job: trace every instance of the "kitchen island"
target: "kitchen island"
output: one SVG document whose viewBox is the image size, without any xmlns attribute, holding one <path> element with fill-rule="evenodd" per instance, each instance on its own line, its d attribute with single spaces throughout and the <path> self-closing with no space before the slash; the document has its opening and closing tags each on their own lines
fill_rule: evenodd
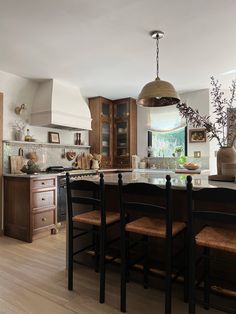
<svg viewBox="0 0 236 314">
<path fill-rule="evenodd" d="M 174 220 L 187 222 L 187 201 L 186 180 L 187 174 L 176 174 L 171 171 L 149 170 L 139 171 L 135 171 L 122 174 L 124 184 L 128 183 L 141 182 L 150 183 L 165 188 L 165 178 L 168 173 L 171 177 L 173 192 L 173 198 Z M 232 292 L 236 289 L 236 275 L 234 266 L 236 261 L 236 256 L 215 251 L 213 253 L 215 256 L 223 258 L 223 261 L 219 263 L 213 263 L 212 268 L 212 272 L 217 280 L 214 283 L 214 290 L 236 296 L 236 292 Z M 105 187 L 106 208 L 110 210 L 119 211 L 118 179 L 118 175 L 109 173 L 108 175 L 104 173 Z M 208 172 L 204 172 L 201 174 L 193 174 L 193 189 L 210 188 L 227 188 L 234 189 L 236 194 L 236 185 L 234 182 L 230 182 L 208 181 Z M 232 204 L 228 204 L 227 199 L 222 208 L 222 204 L 214 203 L 207 203 L 201 204 L 204 209 L 211 210 L 224 210 L 231 211 L 236 213 L 236 208 Z M 150 242 L 150 253 L 154 259 L 158 256 L 160 251 L 158 251 L 160 247 L 156 240 Z M 218 282 L 223 282 L 221 281 L 226 278 L 230 278 L 231 286 L 227 286 L 223 291 Z M 143 215 L 148 215 L 144 212 L 137 212 L 133 211 L 130 216 L 136 218 Z M 165 200 L 156 198 L 152 201 L 157 202 L 161 205 L 164 205 Z M 183 245 L 183 238 L 180 238 L 174 245 L 179 246 Z M 89 178 L 93 181 L 99 181 L 99 175 L 97 175 Z M 157 266 L 153 268 L 154 273 L 159 273 L 161 272 L 157 264 Z M 196 227 L 200 229 L 206 223 L 203 221 Z M 142 196 L 139 200 L 145 201 Z M 119 234 L 119 230 L 117 228 L 117 235 Z M 110 236 L 108 233 L 108 239 Z"/>
</svg>

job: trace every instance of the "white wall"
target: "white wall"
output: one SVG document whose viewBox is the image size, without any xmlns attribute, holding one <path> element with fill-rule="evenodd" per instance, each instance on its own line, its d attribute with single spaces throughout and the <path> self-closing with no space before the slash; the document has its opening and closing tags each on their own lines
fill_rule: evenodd
<svg viewBox="0 0 236 314">
<path fill-rule="evenodd" d="M 8 73 L 0 71 L 0 92 L 3 92 L 4 96 L 3 111 L 3 138 L 9 140 L 14 140 L 14 132 L 15 134 L 14 126 L 16 121 L 23 120 L 26 124 L 26 128 L 28 127 L 30 129 L 30 133 L 37 141 L 42 142 L 48 142 L 48 131 L 52 131 L 59 132 L 60 136 L 60 140 L 62 144 L 74 144 L 74 136 L 75 132 L 71 131 L 64 130 L 58 129 L 52 129 L 41 127 L 30 126 L 30 118 L 31 108 L 36 91 L 38 87 L 38 83 L 32 80 L 27 79 Z M 16 115 L 14 111 L 15 107 L 20 105 L 23 103 L 27 104 L 27 108 L 24 113 L 20 115 Z M 82 131 L 82 141 L 88 144 L 88 131 Z"/>
<path fill-rule="evenodd" d="M 209 115 L 210 113 L 209 98 L 209 89 L 202 89 L 204 90 L 200 90 L 186 93 L 180 94 L 181 101 L 186 103 L 188 105 L 195 109 L 198 109 L 200 114 L 203 115 Z M 201 155 L 204 157 L 209 157 L 210 153 L 210 145 L 208 140 L 204 143 L 189 143 L 189 137 L 188 140 L 188 156 L 192 156 L 194 155 L 194 151 L 201 151 Z M 189 129 L 191 128 L 191 125 L 188 125 Z"/>
</svg>

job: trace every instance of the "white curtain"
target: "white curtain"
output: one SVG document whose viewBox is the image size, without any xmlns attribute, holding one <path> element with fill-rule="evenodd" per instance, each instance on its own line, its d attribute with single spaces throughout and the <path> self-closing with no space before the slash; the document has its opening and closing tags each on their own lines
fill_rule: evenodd
<svg viewBox="0 0 236 314">
<path fill-rule="evenodd" d="M 148 126 L 147 124 L 148 130 L 149 130 L 161 132 L 166 132 L 184 127 L 186 126 L 186 120 L 182 118 L 181 117 L 178 110 L 175 105 L 173 106 L 162 107 L 156 108 L 154 107 L 149 109 Z"/>
</svg>

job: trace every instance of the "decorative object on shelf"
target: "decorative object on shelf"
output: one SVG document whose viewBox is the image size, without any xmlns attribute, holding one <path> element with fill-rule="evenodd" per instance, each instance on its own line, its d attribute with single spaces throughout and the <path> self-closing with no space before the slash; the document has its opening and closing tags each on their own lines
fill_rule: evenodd
<svg viewBox="0 0 236 314">
<path fill-rule="evenodd" d="M 31 137 L 29 129 L 27 129 L 25 137 L 25 141 L 30 142 L 32 141 L 32 135 Z"/>
<path fill-rule="evenodd" d="M 23 111 L 26 109 L 26 104 L 21 104 L 21 105 L 16 107 L 15 109 L 15 113 L 18 115 L 20 115 L 22 112 Z"/>
<path fill-rule="evenodd" d="M 202 128 L 197 128 L 199 129 L 189 129 L 189 142 L 192 143 L 206 142 L 206 129 Z"/>
<path fill-rule="evenodd" d="M 48 132 L 48 139 L 49 143 L 55 143 L 60 144 L 60 140 L 59 133 L 55 132 Z"/>
<path fill-rule="evenodd" d="M 68 151 L 67 153 L 66 151 L 66 156 L 69 161 L 72 161 L 76 156 L 76 152 L 72 151 Z"/>
<path fill-rule="evenodd" d="M 160 80 L 159 75 L 159 41 L 164 35 L 163 31 L 153 31 L 149 33 L 156 41 L 156 75 L 157 75 L 155 80 L 148 83 L 144 86 L 141 92 L 138 97 L 137 104 L 146 107 L 159 107 L 173 105 L 179 103 L 180 99 L 173 85 L 166 81 Z"/>
<path fill-rule="evenodd" d="M 14 126 L 13 126 L 16 131 L 15 132 L 15 140 L 18 141 L 24 141 L 24 137 L 25 123 L 22 121 L 16 121 Z"/>
<path fill-rule="evenodd" d="M 40 170 L 39 166 L 32 160 L 29 160 L 27 163 L 27 165 L 24 165 L 21 170 L 23 172 L 29 174 L 34 174 L 39 172 Z"/>
<path fill-rule="evenodd" d="M 206 130 L 209 140 L 215 139 L 217 142 L 220 148 L 217 154 L 217 176 L 209 176 L 209 180 L 221 180 L 220 176 L 222 175 L 222 163 L 232 163 L 236 162 L 236 151 L 233 146 L 236 138 L 236 115 L 231 113 L 236 111 L 234 106 L 233 108 L 233 104 L 236 99 L 236 80 L 232 81 L 231 87 L 229 89 L 229 98 L 225 98 L 225 93 L 221 89 L 221 84 L 211 76 L 211 86 L 212 84 L 211 96 L 212 98 L 211 103 L 214 109 L 214 118 L 210 121 L 210 116 L 204 115 L 200 115 L 199 111 L 192 108 L 184 103 L 177 104 L 177 108 L 179 109 L 181 115 L 187 119 L 187 120 L 192 126 L 197 128 L 202 127 Z M 224 181 L 225 176 L 221 179 Z"/>
<path fill-rule="evenodd" d="M 81 145 L 82 141 L 81 143 L 81 133 L 75 133 L 75 145 Z"/>
</svg>

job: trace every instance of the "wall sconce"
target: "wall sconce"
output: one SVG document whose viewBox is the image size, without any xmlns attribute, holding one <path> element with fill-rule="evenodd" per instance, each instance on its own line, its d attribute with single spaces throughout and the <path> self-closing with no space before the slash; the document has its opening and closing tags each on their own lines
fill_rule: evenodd
<svg viewBox="0 0 236 314">
<path fill-rule="evenodd" d="M 18 115 L 20 115 L 22 111 L 26 109 L 26 104 L 21 104 L 21 106 L 17 106 L 15 109 L 15 113 Z"/>
</svg>

